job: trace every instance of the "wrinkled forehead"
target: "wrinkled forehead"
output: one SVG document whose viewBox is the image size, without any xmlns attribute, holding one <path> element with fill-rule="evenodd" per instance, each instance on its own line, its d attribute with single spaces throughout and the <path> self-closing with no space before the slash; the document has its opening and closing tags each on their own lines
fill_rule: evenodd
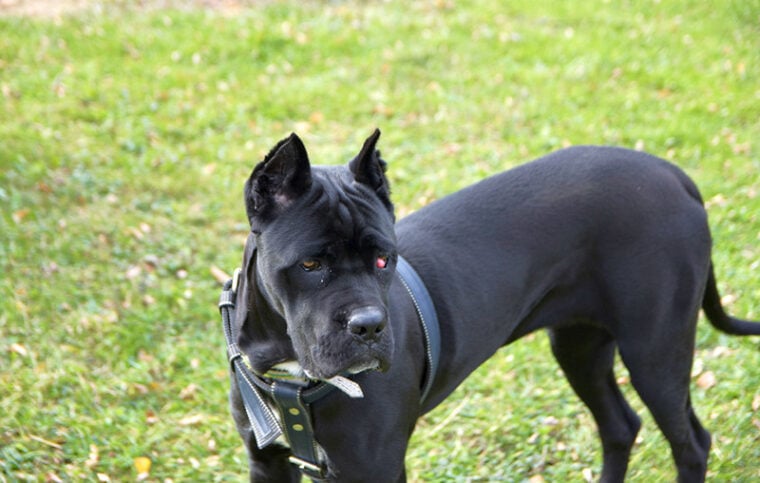
<svg viewBox="0 0 760 483">
<path fill-rule="evenodd" d="M 264 230 L 261 237 L 261 248 L 269 250 L 283 264 L 289 264 L 308 256 L 316 256 L 343 250 L 358 250 L 377 249 L 389 252 L 395 250 L 395 235 L 392 215 L 375 194 L 363 185 L 354 182 L 347 169 L 340 167 L 315 167 L 312 172 L 313 182 L 310 191 L 285 211 Z"/>
</svg>

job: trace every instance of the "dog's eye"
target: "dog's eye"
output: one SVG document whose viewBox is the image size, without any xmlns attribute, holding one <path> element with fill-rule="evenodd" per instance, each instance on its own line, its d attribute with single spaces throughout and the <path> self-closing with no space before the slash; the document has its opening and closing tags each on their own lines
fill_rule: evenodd
<svg viewBox="0 0 760 483">
<path fill-rule="evenodd" d="M 320 261 L 313 259 L 308 259 L 301 262 L 300 266 L 304 271 L 309 272 L 319 270 L 322 266 Z"/>
<path fill-rule="evenodd" d="M 388 264 L 389 258 L 387 255 L 381 255 L 376 258 L 376 262 L 375 264 L 378 269 L 384 269 L 386 268 Z"/>
</svg>

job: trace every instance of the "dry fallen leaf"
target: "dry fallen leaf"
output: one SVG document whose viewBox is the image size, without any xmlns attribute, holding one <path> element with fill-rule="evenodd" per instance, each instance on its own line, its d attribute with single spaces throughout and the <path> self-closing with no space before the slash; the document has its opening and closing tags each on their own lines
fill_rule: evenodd
<svg viewBox="0 0 760 483">
<path fill-rule="evenodd" d="M 145 415 L 146 424 L 152 425 L 153 424 L 157 423 L 159 420 L 158 416 L 156 415 L 154 411 L 150 410 L 146 410 Z"/>
<path fill-rule="evenodd" d="M 544 426 L 548 426 L 552 427 L 558 425 L 560 421 L 556 418 L 552 416 L 548 416 L 543 418 L 542 423 Z"/>
<path fill-rule="evenodd" d="M 706 201 L 705 205 L 708 209 L 713 206 L 723 207 L 727 205 L 728 202 L 725 196 L 721 194 L 717 194 L 710 199 Z"/>
<path fill-rule="evenodd" d="M 194 414 L 196 415 L 185 416 L 187 417 L 183 418 L 179 421 L 179 425 L 184 426 L 189 426 L 198 424 L 203 421 L 204 417 L 203 415 L 199 414 Z"/>
<path fill-rule="evenodd" d="M 14 343 L 10 345 L 9 350 L 12 352 L 14 352 L 23 357 L 27 357 L 28 353 L 27 349 L 22 344 Z"/>
<path fill-rule="evenodd" d="M 134 391 L 135 393 L 139 394 L 144 395 L 149 393 L 149 388 L 146 386 L 142 384 L 138 383 L 132 383 L 131 387 Z"/>
<path fill-rule="evenodd" d="M 92 444 L 90 446 L 90 450 L 88 458 L 85 462 L 85 466 L 90 469 L 94 467 L 98 464 L 99 460 L 99 451 L 96 445 Z"/>
<path fill-rule="evenodd" d="M 698 378 L 696 382 L 697 386 L 701 388 L 707 390 L 716 385 L 716 379 L 714 373 L 711 371 L 706 371 Z"/>
<path fill-rule="evenodd" d="M 715 346 L 710 352 L 711 357 L 716 358 L 732 355 L 735 351 L 732 349 L 725 346 Z"/>
<path fill-rule="evenodd" d="M 213 174 L 216 169 L 216 164 L 214 163 L 210 163 L 205 165 L 202 167 L 202 174 L 205 176 L 209 176 Z"/>
<path fill-rule="evenodd" d="M 694 378 L 698 376 L 702 373 L 704 369 L 704 365 L 702 359 L 698 357 L 694 359 L 691 372 L 691 377 Z"/>
<path fill-rule="evenodd" d="M 134 466 L 137 471 L 138 475 L 138 479 L 145 479 L 149 475 L 151 467 L 152 461 L 147 457 L 142 456 L 134 459 Z"/>
<path fill-rule="evenodd" d="M 137 357 L 140 362 L 144 362 L 149 363 L 154 361 L 155 357 L 151 354 L 143 349 L 139 349 L 137 355 Z"/>
<path fill-rule="evenodd" d="M 137 278 L 141 273 L 141 267 L 140 267 L 136 265 L 133 265 L 129 267 L 125 273 L 125 277 L 129 280 L 132 280 Z"/>
<path fill-rule="evenodd" d="M 17 211 L 13 213 L 12 218 L 15 223 L 18 224 L 26 218 L 26 216 L 30 213 L 30 209 L 25 208 L 23 209 L 17 210 Z"/>
<path fill-rule="evenodd" d="M 154 254 L 148 254 L 143 257 L 143 261 L 145 265 L 147 270 L 152 272 L 160 265 L 160 261 L 159 257 Z"/>
<path fill-rule="evenodd" d="M 737 295 L 732 293 L 729 293 L 721 297 L 721 304 L 723 307 L 727 307 L 731 305 L 738 300 L 738 296 Z"/>
<path fill-rule="evenodd" d="M 180 391 L 179 397 L 183 400 L 186 400 L 192 398 L 197 391 L 198 390 L 198 386 L 196 384 L 192 383 Z"/>
<path fill-rule="evenodd" d="M 210 271 L 215 280 L 220 283 L 223 284 L 231 278 L 228 274 L 218 267 L 212 265 L 210 268 Z"/>
<path fill-rule="evenodd" d="M 324 121 L 324 115 L 322 112 L 316 111 L 312 113 L 311 113 L 309 117 L 309 122 L 313 124 L 318 124 Z"/>
<path fill-rule="evenodd" d="M 142 231 L 135 227 L 130 227 L 126 230 L 137 240 L 141 240 L 145 237 Z"/>
</svg>

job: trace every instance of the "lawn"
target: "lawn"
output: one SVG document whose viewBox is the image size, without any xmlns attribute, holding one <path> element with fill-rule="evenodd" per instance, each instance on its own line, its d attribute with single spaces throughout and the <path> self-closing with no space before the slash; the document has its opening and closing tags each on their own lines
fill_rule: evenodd
<svg viewBox="0 0 760 483">
<path fill-rule="evenodd" d="M 0 481 L 131 481 L 143 470 L 149 481 L 240 481 L 246 473 L 245 453 L 226 410 L 227 368 L 217 306 L 219 270 L 231 272 L 239 261 L 247 227 L 241 188 L 252 167 L 276 141 L 295 130 L 304 140 L 314 163 L 345 163 L 376 126 L 384 130 L 380 148 L 388 161 L 394 200 L 401 215 L 486 176 L 569 144 L 612 144 L 647 150 L 679 164 L 698 182 L 707 204 L 715 242 L 714 259 L 726 306 L 735 314 L 760 320 L 760 0 L 608 2 L 404 0 L 148 2 L 139 10 L 126 1 L 69 2 L 78 8 L 60 10 L 40 1 L 37 9 L 0 7 Z M 560 374 L 540 332 L 505 349 L 483 366 L 447 402 L 420 421 L 406 460 L 411 481 L 583 481 L 597 477 L 601 460 L 592 420 Z M 756 481 L 760 479 L 760 339 L 727 336 L 700 322 L 693 386 L 693 405 L 714 438 L 709 473 L 711 481 Z M 667 445 L 619 369 L 620 381 L 645 423 L 632 457 L 630 482 L 672 481 L 675 476 Z"/>
</svg>

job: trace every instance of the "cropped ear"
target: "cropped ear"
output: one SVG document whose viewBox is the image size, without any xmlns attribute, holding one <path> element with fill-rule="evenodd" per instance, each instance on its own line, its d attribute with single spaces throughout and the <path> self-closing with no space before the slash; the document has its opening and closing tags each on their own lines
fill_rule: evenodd
<svg viewBox="0 0 760 483">
<path fill-rule="evenodd" d="M 245 184 L 244 193 L 247 215 L 254 231 L 260 230 L 261 226 L 275 217 L 302 195 L 309 190 L 312 182 L 311 170 L 306 150 L 300 138 L 295 134 L 291 134 L 288 138 L 281 140 L 254 169 L 251 175 Z"/>
<path fill-rule="evenodd" d="M 388 181 L 385 175 L 386 167 L 385 161 L 381 159 L 380 153 L 376 148 L 376 144 L 381 134 L 379 129 L 375 129 L 372 135 L 366 139 L 360 152 L 349 164 L 349 168 L 353 175 L 356 182 L 364 184 L 371 188 L 380 198 L 387 207 L 392 211 L 392 205 L 390 199 L 390 190 Z"/>
</svg>

